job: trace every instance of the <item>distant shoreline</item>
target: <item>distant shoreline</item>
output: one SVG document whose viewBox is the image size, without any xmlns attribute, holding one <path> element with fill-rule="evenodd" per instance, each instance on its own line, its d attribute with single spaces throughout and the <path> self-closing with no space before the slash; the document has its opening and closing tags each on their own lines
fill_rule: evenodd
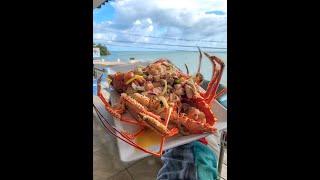
<svg viewBox="0 0 320 180">
<path fill-rule="evenodd" d="M 113 50 L 109 50 L 111 53 L 112 56 L 112 52 L 199 52 L 197 51 L 178 50 L 160 50 L 154 51 L 156 50 L 151 51 L 141 50 L 130 50 L 126 51 L 118 50 L 117 51 Z M 227 53 L 227 51 L 205 51 L 203 52 L 214 53 Z M 109 56 L 108 54 L 107 56 Z"/>
</svg>

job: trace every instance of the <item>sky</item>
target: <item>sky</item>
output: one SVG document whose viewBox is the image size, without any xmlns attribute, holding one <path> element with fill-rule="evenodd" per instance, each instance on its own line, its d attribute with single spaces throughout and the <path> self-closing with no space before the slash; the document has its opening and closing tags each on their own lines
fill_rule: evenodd
<svg viewBox="0 0 320 180">
<path fill-rule="evenodd" d="M 101 8 L 93 10 L 93 39 L 95 43 L 100 43 L 104 44 L 112 51 L 139 51 L 172 50 L 177 50 L 196 51 L 198 46 L 205 50 L 226 50 L 227 44 L 227 0 L 147 0 L 115 0 L 101 6 Z"/>
</svg>

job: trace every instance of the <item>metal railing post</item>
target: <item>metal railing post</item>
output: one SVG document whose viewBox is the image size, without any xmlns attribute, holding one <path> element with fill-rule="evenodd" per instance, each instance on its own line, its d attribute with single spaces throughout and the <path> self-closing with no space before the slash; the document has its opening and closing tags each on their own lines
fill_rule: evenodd
<svg viewBox="0 0 320 180">
<path fill-rule="evenodd" d="M 224 155 L 225 150 L 227 147 L 227 130 L 223 130 L 221 134 L 220 143 L 220 150 L 218 162 L 218 180 L 220 179 L 221 175 L 222 168 Z"/>
</svg>

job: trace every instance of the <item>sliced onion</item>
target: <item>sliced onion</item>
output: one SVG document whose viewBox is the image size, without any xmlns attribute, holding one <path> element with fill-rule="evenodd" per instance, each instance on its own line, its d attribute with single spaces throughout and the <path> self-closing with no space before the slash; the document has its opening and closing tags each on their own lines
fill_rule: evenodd
<svg viewBox="0 0 320 180">
<path fill-rule="evenodd" d="M 151 90 L 152 91 L 148 91 L 148 94 L 151 95 L 158 95 L 155 93 Z"/>
<path fill-rule="evenodd" d="M 125 83 L 127 86 L 129 84 L 136 79 L 143 78 L 143 76 L 137 75 L 133 75 L 135 76 L 131 78 L 126 82 Z"/>
<path fill-rule="evenodd" d="M 167 101 L 165 97 L 163 96 L 158 96 L 158 99 L 162 102 L 165 107 L 165 108 L 169 108 L 168 102 Z"/>
<path fill-rule="evenodd" d="M 163 81 L 165 84 L 164 88 L 161 94 L 162 95 L 164 95 L 167 91 L 168 87 L 167 82 L 168 81 L 164 80 Z"/>
<path fill-rule="evenodd" d="M 135 90 L 141 91 L 145 91 L 145 88 L 142 86 L 138 86 L 134 83 L 132 83 L 132 88 Z"/>
</svg>

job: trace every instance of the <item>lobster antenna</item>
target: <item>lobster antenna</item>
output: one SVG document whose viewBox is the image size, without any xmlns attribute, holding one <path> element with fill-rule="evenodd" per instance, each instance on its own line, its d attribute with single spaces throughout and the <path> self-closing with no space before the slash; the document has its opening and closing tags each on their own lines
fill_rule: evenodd
<svg viewBox="0 0 320 180">
<path fill-rule="evenodd" d="M 201 66 L 202 62 L 202 53 L 199 46 L 197 46 L 199 53 L 199 61 L 197 73 L 201 72 L 200 71 Z"/>
<path fill-rule="evenodd" d="M 98 78 L 97 83 L 100 83 L 102 79 L 103 74 L 100 74 L 102 75 Z"/>
<path fill-rule="evenodd" d="M 187 71 L 188 76 L 189 74 L 189 70 L 187 64 L 185 64 L 186 69 Z"/>
<path fill-rule="evenodd" d="M 208 53 L 204 52 L 203 52 L 210 60 L 211 57 Z"/>
</svg>

